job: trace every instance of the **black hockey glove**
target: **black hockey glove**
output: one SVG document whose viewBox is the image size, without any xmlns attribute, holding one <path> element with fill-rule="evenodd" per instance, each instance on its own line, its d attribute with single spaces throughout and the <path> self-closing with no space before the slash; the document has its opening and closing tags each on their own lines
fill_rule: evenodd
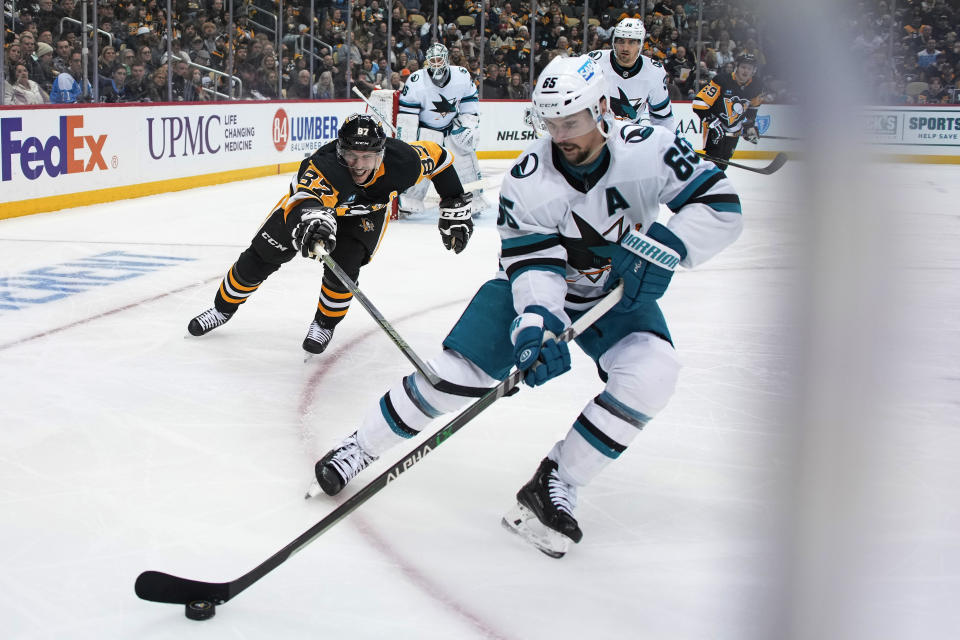
<svg viewBox="0 0 960 640">
<path fill-rule="evenodd" d="M 743 129 L 742 137 L 745 141 L 753 144 L 757 144 L 760 138 L 759 132 L 755 125 L 751 124 L 746 124 Z"/>
<path fill-rule="evenodd" d="M 438 226 L 444 246 L 458 254 L 465 248 L 473 232 L 472 209 L 471 205 L 472 193 L 465 193 L 457 196 L 442 199 L 440 203 L 440 214 Z"/>
<path fill-rule="evenodd" d="M 318 243 L 323 243 L 325 252 L 329 253 L 333 251 L 336 245 L 337 222 L 335 211 L 328 207 L 320 207 L 312 208 L 304 207 L 301 211 L 301 220 L 295 228 L 292 235 L 292 242 L 294 249 L 300 252 L 302 256 L 309 258 L 317 258 L 314 247 Z"/>
<path fill-rule="evenodd" d="M 708 129 L 708 140 L 710 144 L 717 145 L 721 143 L 726 133 L 723 123 L 719 118 L 714 118 L 707 123 Z"/>
<path fill-rule="evenodd" d="M 611 259 L 610 273 L 605 286 L 606 290 L 612 289 L 618 280 L 622 279 L 624 283 L 624 294 L 616 309 L 629 312 L 658 299 L 664 294 L 671 280 L 675 268 L 688 253 L 681 239 L 661 223 L 653 223 L 648 230 L 646 236 L 630 234 L 624 239 L 624 244 L 635 246 L 647 245 L 643 250 L 643 256 L 639 255 L 625 246 L 614 244 L 591 250 L 597 254 Z"/>
</svg>

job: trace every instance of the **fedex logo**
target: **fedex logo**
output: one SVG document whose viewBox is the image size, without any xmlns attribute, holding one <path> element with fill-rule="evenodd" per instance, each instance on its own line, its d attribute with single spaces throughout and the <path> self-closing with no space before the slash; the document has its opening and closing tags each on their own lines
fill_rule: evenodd
<svg viewBox="0 0 960 640">
<path fill-rule="evenodd" d="M 83 135 L 76 132 L 83 127 L 83 115 L 59 117 L 59 135 L 54 135 L 44 140 L 37 137 L 23 137 L 15 135 L 22 130 L 22 117 L 0 118 L 0 176 L 4 182 L 12 180 L 14 158 L 19 156 L 18 163 L 22 173 L 28 180 L 35 180 L 44 172 L 52 178 L 65 173 L 89 172 L 95 169 L 108 170 L 103 155 L 103 147 L 107 138 L 106 134 L 98 136 Z M 85 149 L 89 155 L 85 160 L 77 154 Z"/>
</svg>

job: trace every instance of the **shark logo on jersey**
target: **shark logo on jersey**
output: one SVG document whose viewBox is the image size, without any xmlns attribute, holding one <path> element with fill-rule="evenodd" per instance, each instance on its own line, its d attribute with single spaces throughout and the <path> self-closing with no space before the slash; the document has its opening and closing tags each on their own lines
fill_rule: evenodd
<svg viewBox="0 0 960 640">
<path fill-rule="evenodd" d="M 514 177 L 520 179 L 531 175 L 539 168 L 539 161 L 537 155 L 533 153 L 530 153 L 525 156 L 515 164 L 510 173 Z"/>
<path fill-rule="evenodd" d="M 635 120 L 644 103 L 643 99 L 630 100 L 624 92 L 623 89 L 618 87 L 619 96 L 611 96 L 610 106 L 615 116 L 631 120 Z"/>
<path fill-rule="evenodd" d="M 448 100 L 445 96 L 441 95 L 439 100 L 432 103 L 434 107 L 433 111 L 443 116 L 449 113 L 456 113 L 457 109 L 456 105 Z"/>
<path fill-rule="evenodd" d="M 771 122 L 771 115 L 765 115 L 763 116 L 756 116 L 755 122 L 759 134 L 764 135 L 769 129 Z"/>
<path fill-rule="evenodd" d="M 648 138 L 653 132 L 652 127 L 646 126 L 626 126 L 621 129 L 620 134 L 621 138 L 627 143 L 638 143 Z"/>
</svg>

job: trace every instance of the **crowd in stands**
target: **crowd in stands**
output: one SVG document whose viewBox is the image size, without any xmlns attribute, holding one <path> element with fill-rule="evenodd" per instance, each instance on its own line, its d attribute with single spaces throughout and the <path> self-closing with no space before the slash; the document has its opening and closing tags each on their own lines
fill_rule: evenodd
<svg viewBox="0 0 960 640">
<path fill-rule="evenodd" d="M 887 105 L 910 104 L 957 104 L 960 100 L 960 0 L 872 0 L 864 3 L 858 16 L 847 25 L 851 51 L 864 65 L 863 77 L 868 81 L 868 99 L 873 103 Z"/>
<path fill-rule="evenodd" d="M 438 35 L 433 34 L 433 2 L 426 0 L 340 0 L 285 0 L 280 16 L 273 0 L 173 0 L 173 28 L 167 26 L 166 2 L 155 0 L 96 0 L 98 39 L 94 58 L 92 31 L 87 77 L 97 84 L 83 87 L 80 0 L 4 0 L 4 104 L 64 103 L 96 98 L 103 102 L 162 101 L 197 101 L 221 99 L 322 99 L 350 97 L 351 85 L 367 94 L 377 88 L 401 88 L 407 76 L 421 66 L 426 48 L 436 39 L 448 47 L 451 63 L 469 69 L 484 99 L 529 99 L 532 64 L 534 77 L 551 59 L 611 47 L 614 26 L 625 17 L 642 17 L 649 32 L 642 51 L 668 69 L 670 98 L 687 101 L 716 74 L 731 72 L 736 55 L 751 52 L 760 63 L 759 77 L 771 101 L 792 101 L 790 84 L 780 80 L 773 54 L 764 38 L 763 0 L 703 0 L 702 24 L 697 24 L 699 3 L 695 0 L 629 0 L 615 4 L 606 0 L 589 0 L 586 21 L 583 1 L 559 0 L 538 2 L 533 16 L 528 2 L 515 0 L 446 0 L 438 3 Z M 921 2 L 898 0 L 892 16 L 886 0 L 864 0 L 863 19 L 851 25 L 853 47 L 864 55 L 877 79 L 877 99 L 890 103 L 940 102 L 954 98 L 960 73 L 960 42 L 956 42 L 957 0 Z M 316 40 L 311 73 L 310 50 L 311 12 Z M 387 6 L 392 6 L 392 39 L 388 52 Z M 167 61 L 167 31 L 172 32 L 172 65 Z M 168 94 L 168 67 L 172 73 Z"/>
</svg>

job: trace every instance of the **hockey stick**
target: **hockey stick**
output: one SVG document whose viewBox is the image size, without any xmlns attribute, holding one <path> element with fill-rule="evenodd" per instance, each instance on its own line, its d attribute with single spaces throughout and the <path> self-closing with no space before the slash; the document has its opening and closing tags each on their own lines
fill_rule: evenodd
<svg viewBox="0 0 960 640">
<path fill-rule="evenodd" d="M 180 604 L 202 601 L 217 604 L 225 603 L 265 576 L 352 512 L 417 463 L 493 403 L 516 387 L 524 374 L 519 370 L 513 372 L 503 381 L 461 412 L 458 416 L 430 436 L 391 467 L 370 482 L 317 523 L 257 567 L 237 579 L 228 582 L 214 583 L 187 579 L 156 571 L 145 571 L 136 579 L 135 592 L 142 599 L 157 602 Z M 578 336 L 618 303 L 622 295 L 623 284 L 619 284 L 609 294 L 562 333 L 558 339 L 568 341 Z"/>
<path fill-rule="evenodd" d="M 761 135 L 761 139 L 781 140 L 794 141 L 802 141 L 805 139 L 794 137 L 785 136 L 765 135 Z"/>
<path fill-rule="evenodd" d="M 769 175 L 776 172 L 786 163 L 788 156 L 784 153 L 778 153 L 770 163 L 764 167 L 754 167 L 733 162 L 729 160 L 725 160 L 708 155 L 700 151 L 695 152 L 703 158 L 716 163 L 722 163 L 730 166 L 765 175 Z"/>
<path fill-rule="evenodd" d="M 363 94 L 358 88 L 357 86 L 353 86 L 353 92 L 356 94 L 363 100 L 371 111 L 379 118 L 382 123 L 392 131 L 393 135 L 396 135 L 397 131 L 395 127 L 390 122 Z"/>
<path fill-rule="evenodd" d="M 380 312 L 366 295 L 360 290 L 358 286 L 330 255 L 317 243 L 314 250 L 319 259 L 323 262 L 350 291 L 376 322 L 385 332 L 406 357 L 418 372 L 425 377 L 433 387 L 441 381 L 438 375 L 425 363 L 419 357 L 384 316 Z"/>
</svg>

